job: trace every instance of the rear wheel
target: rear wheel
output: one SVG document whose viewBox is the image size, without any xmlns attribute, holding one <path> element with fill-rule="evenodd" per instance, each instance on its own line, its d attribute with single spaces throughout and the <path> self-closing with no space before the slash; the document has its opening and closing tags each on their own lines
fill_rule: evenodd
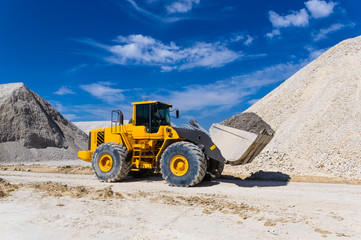
<svg viewBox="0 0 361 240">
<path fill-rule="evenodd" d="M 92 166 L 95 174 L 99 180 L 110 182 L 114 182 L 119 181 L 126 177 L 130 170 L 131 166 L 131 162 L 127 160 L 128 152 L 126 147 L 117 143 L 104 143 L 99 146 L 94 152 L 92 159 Z"/>
<path fill-rule="evenodd" d="M 164 152 L 161 159 L 161 168 L 162 176 L 166 182 L 173 186 L 186 187 L 195 185 L 202 181 L 206 173 L 207 163 L 204 155 L 200 148 L 194 144 L 189 142 L 177 142 L 170 145 Z"/>
<path fill-rule="evenodd" d="M 220 178 L 224 168 L 224 163 L 218 161 L 213 159 L 209 159 L 208 164 L 206 178 L 208 180 L 212 180 Z"/>
</svg>

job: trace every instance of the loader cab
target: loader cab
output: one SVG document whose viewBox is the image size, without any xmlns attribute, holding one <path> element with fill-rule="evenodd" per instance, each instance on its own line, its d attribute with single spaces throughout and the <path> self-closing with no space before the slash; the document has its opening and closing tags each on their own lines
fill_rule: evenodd
<svg viewBox="0 0 361 240">
<path fill-rule="evenodd" d="M 172 105 L 167 104 L 156 101 L 147 101 L 141 102 L 133 103 L 133 124 L 136 126 L 145 126 L 147 133 L 157 133 L 160 126 L 171 126 L 170 117 L 170 109 Z"/>
</svg>

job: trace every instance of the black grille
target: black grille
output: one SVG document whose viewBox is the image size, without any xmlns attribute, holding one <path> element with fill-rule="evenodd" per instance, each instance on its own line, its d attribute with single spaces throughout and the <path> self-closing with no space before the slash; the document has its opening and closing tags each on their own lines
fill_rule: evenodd
<svg viewBox="0 0 361 240">
<path fill-rule="evenodd" d="M 104 131 L 100 132 L 98 132 L 97 135 L 97 146 L 98 146 L 104 143 Z"/>
</svg>

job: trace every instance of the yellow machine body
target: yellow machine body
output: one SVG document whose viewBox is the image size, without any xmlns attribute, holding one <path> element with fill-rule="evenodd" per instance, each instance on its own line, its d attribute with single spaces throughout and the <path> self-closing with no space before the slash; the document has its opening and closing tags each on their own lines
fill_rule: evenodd
<svg viewBox="0 0 361 240">
<path fill-rule="evenodd" d="M 139 171 L 143 169 L 155 169 L 159 167 L 159 163 L 162 152 L 171 144 L 177 141 L 183 141 L 184 139 L 180 138 L 176 130 L 173 129 L 170 124 L 170 120 L 162 123 L 155 128 L 150 126 L 149 127 L 140 122 L 145 119 L 139 119 L 139 111 L 146 109 L 149 105 L 149 113 L 151 113 L 151 106 L 155 105 L 160 106 L 168 114 L 167 118 L 169 118 L 169 109 L 173 106 L 156 101 L 132 102 L 133 110 L 132 121 L 128 124 L 122 125 L 122 119 L 120 124 L 115 124 L 108 128 L 95 129 L 90 132 L 89 137 L 89 151 L 78 151 L 78 157 L 85 161 L 91 162 L 94 151 L 102 144 L 110 142 L 118 143 L 126 147 L 131 157 L 132 164 L 131 171 Z M 150 128 L 154 129 L 157 131 L 150 131 Z"/>
</svg>

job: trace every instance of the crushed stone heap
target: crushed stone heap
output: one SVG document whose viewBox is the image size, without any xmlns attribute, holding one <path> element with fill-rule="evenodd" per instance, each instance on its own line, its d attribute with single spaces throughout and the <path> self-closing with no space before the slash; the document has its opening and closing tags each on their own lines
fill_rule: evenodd
<svg viewBox="0 0 361 240">
<path fill-rule="evenodd" d="M 361 36 L 346 40 L 333 47 L 295 74 L 266 96 L 249 108 L 246 112 L 254 112 L 272 126 L 277 133 L 270 143 L 252 164 L 237 170 L 241 172 L 247 170 L 254 172 L 259 170 L 278 171 L 303 175 L 337 176 L 352 179 L 361 179 L 361 40 Z"/>
<path fill-rule="evenodd" d="M 51 160 L 64 158 L 69 159 L 75 159 L 77 155 L 78 150 L 86 148 L 87 144 L 87 135 L 66 119 L 53 107 L 38 95 L 30 90 L 22 83 L 13 83 L 9 84 L 4 84 L 0 85 L 0 162 L 26 161 L 43 160 Z"/>
<path fill-rule="evenodd" d="M 256 114 L 252 112 L 246 112 L 244 113 L 240 113 L 233 116 L 221 122 L 220 124 L 226 126 L 250 132 L 257 134 L 264 130 L 266 135 L 273 135 L 274 131 L 269 124 L 268 124 L 260 117 Z"/>
</svg>

